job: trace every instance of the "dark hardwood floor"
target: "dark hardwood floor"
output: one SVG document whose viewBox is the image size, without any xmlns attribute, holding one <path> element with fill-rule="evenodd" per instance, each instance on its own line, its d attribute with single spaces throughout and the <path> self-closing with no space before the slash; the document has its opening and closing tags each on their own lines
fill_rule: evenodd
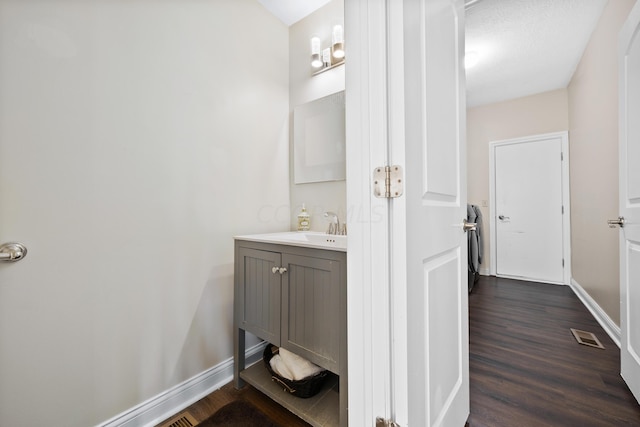
<svg viewBox="0 0 640 427">
<path fill-rule="evenodd" d="M 468 427 L 509 427 L 550 426 L 557 427 L 640 426 L 640 408 L 619 375 L 620 357 L 618 348 L 568 287 L 488 277 L 481 277 L 469 297 L 470 349 L 470 389 L 471 411 Z M 308 425 L 250 386 L 235 391 L 231 383 L 187 408 L 197 421 L 202 421 L 225 404 L 236 399 L 248 400 L 284 427 Z M 602 350 L 577 344 L 569 328 L 592 331 L 606 348 Z"/>
<path fill-rule="evenodd" d="M 470 427 L 549 426 L 640 426 L 640 407 L 619 375 L 620 365 L 620 350 L 575 295 L 569 287 L 486 277 L 482 277 L 469 297 L 470 351 L 470 394 L 471 404 Z M 578 344 L 571 333 L 570 328 L 592 331 L 606 348 L 603 350 Z"/>
<path fill-rule="evenodd" d="M 226 404 L 236 400 L 244 400 L 249 402 L 265 414 L 275 423 L 285 427 L 308 427 L 310 425 L 275 402 L 265 395 L 249 385 L 245 385 L 242 389 L 236 390 L 233 383 L 228 383 L 218 390 L 212 393 L 185 409 L 200 423 Z"/>
</svg>

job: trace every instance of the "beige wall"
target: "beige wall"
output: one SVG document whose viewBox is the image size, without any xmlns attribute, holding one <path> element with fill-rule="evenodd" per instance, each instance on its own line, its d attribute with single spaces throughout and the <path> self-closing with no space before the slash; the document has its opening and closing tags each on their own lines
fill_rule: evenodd
<svg viewBox="0 0 640 427">
<path fill-rule="evenodd" d="M 233 263 L 233 234 L 289 230 L 289 208 L 275 215 L 273 207 L 288 206 L 289 98 L 288 29 L 254 0 L 79 1 L 0 1 L 0 207 L 0 225 L 4 238 L 18 240 L 28 245 L 29 257 L 14 266 L 0 268 L 0 426 L 94 426 L 232 357 Z M 17 177 L 16 186 L 6 186 Z"/>
<path fill-rule="evenodd" d="M 606 7 L 572 79 L 568 88 L 570 111 L 569 115 L 571 164 L 572 260 L 573 277 L 614 321 L 619 325 L 619 261 L 618 232 L 607 227 L 606 220 L 618 216 L 618 71 L 617 60 L 618 33 L 635 1 L 631 0 L 610 0 Z"/>
<path fill-rule="evenodd" d="M 484 258 L 481 267 L 483 274 L 488 274 L 490 262 L 489 239 L 490 228 L 489 219 L 489 208 L 484 206 L 489 200 L 489 143 L 493 141 L 559 131 L 565 131 L 569 128 L 568 117 L 568 101 L 566 89 L 561 89 L 553 91 L 508 101 L 471 108 L 467 112 L 467 145 L 468 199 L 469 203 L 479 205 L 483 214 Z"/>
<path fill-rule="evenodd" d="M 344 0 L 333 0 L 317 11 L 291 26 L 289 35 L 290 41 L 289 59 L 290 97 L 290 123 L 293 123 L 293 110 L 297 106 L 345 89 L 345 66 L 340 66 L 315 76 L 311 75 L 312 69 L 310 65 L 310 37 L 316 33 L 323 41 L 322 47 L 327 47 L 331 39 L 331 27 L 333 22 L 343 22 L 344 12 Z M 293 173 L 291 171 L 290 182 L 291 216 L 291 229 L 295 230 L 297 226 L 297 216 L 301 206 L 304 202 L 311 216 L 311 230 L 324 231 L 327 227 L 327 223 L 321 214 L 326 211 L 332 211 L 338 213 L 340 221 L 344 221 L 346 213 L 346 181 L 322 182 L 317 183 L 295 184 Z M 293 129 L 291 124 L 290 134 L 291 138 L 291 145 L 293 148 Z M 346 31 L 346 42 L 348 47 L 348 31 Z M 293 151 L 289 158 L 293 159 Z M 293 172 L 293 162 L 290 168 Z"/>
</svg>

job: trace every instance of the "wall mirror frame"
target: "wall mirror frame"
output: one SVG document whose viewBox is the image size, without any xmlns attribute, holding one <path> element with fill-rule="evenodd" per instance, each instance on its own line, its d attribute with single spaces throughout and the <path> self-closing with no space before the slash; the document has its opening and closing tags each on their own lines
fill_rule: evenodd
<svg viewBox="0 0 640 427">
<path fill-rule="evenodd" d="M 345 129 L 345 95 L 344 90 L 295 107 L 293 117 L 294 184 L 331 181 L 346 180 Z"/>
</svg>

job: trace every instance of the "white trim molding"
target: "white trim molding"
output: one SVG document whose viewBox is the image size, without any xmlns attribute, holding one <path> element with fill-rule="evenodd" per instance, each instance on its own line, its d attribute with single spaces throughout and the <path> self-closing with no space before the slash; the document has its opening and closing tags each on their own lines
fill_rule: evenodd
<svg viewBox="0 0 640 427">
<path fill-rule="evenodd" d="M 233 380 L 233 358 L 231 357 L 217 365 L 198 374 L 191 378 L 104 422 L 96 427 L 138 427 L 142 426 L 151 427 L 174 415 L 229 382 Z M 261 360 L 265 342 L 261 342 L 248 349 L 246 353 L 247 367 Z"/>
<path fill-rule="evenodd" d="M 347 300 L 348 368 L 348 424 L 354 426 L 372 426 L 377 416 L 391 418 L 389 393 L 391 378 L 390 293 L 391 287 L 389 227 L 389 200 L 376 198 L 371 190 L 371 178 L 374 168 L 389 164 L 388 130 L 388 111 L 390 104 L 387 72 L 391 62 L 388 42 L 395 46 L 396 40 L 388 40 L 389 25 L 398 23 L 398 15 L 389 16 L 391 9 L 395 12 L 402 2 L 380 1 L 345 1 L 345 27 L 349 29 L 349 65 L 345 68 L 346 88 L 346 175 L 347 205 L 352 212 L 358 212 L 349 220 L 349 245 L 347 261 Z"/>
<path fill-rule="evenodd" d="M 570 285 L 571 288 L 584 305 L 590 312 L 619 348 L 621 344 L 621 329 L 606 313 L 575 279 L 571 278 Z"/>
</svg>

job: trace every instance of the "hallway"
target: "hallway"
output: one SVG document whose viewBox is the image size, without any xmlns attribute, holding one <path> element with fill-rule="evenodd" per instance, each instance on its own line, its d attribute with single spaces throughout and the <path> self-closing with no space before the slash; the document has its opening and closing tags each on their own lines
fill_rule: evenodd
<svg viewBox="0 0 640 427">
<path fill-rule="evenodd" d="M 469 297 L 470 347 L 470 388 L 471 404 L 470 427 L 551 426 L 640 426 L 640 407 L 620 377 L 620 350 L 575 295 L 569 287 L 482 276 Z M 604 346 L 605 350 L 579 345 L 573 337 L 570 328 L 593 332 Z"/>
</svg>

